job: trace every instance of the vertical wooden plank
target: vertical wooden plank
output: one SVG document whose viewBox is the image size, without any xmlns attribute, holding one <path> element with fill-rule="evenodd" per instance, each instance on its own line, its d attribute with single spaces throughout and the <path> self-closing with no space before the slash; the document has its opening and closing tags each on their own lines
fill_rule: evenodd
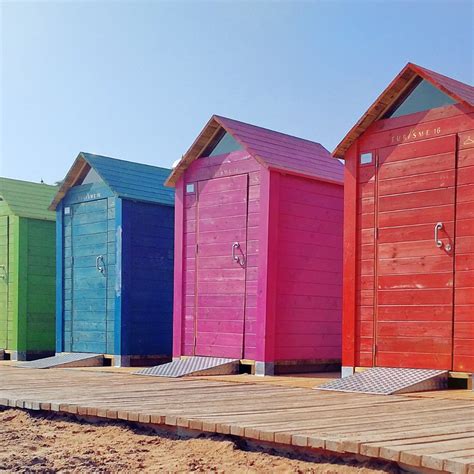
<svg viewBox="0 0 474 474">
<path fill-rule="evenodd" d="M 64 322 L 63 318 L 64 280 L 63 265 L 64 267 L 63 238 L 63 205 L 61 201 L 56 208 L 56 352 L 64 352 Z"/>
<path fill-rule="evenodd" d="M 354 367 L 356 358 L 355 353 L 356 313 L 356 290 L 357 230 L 357 172 L 358 168 L 357 155 L 357 140 L 347 152 L 345 156 L 344 201 L 344 244 L 343 267 L 343 314 L 342 319 L 343 325 L 342 336 L 342 363 L 343 367 Z"/>
<path fill-rule="evenodd" d="M 28 297 L 27 278 L 28 254 L 28 219 L 24 218 L 18 218 L 18 242 L 16 250 L 16 259 L 18 267 L 18 305 L 16 335 L 16 350 L 20 353 L 27 350 L 27 301 Z"/>
<path fill-rule="evenodd" d="M 276 300 L 278 261 L 278 226 L 280 173 L 262 169 L 261 176 L 260 240 L 260 247 L 258 277 L 257 320 L 257 361 L 266 362 L 274 362 L 275 353 Z"/>
<path fill-rule="evenodd" d="M 123 292 L 125 291 L 123 277 L 128 276 L 127 272 L 123 273 L 123 242 L 124 238 L 123 225 L 123 208 L 122 199 L 116 197 L 115 206 L 115 224 L 116 240 L 115 244 L 116 252 L 115 298 L 114 323 L 114 354 L 118 355 L 122 354 L 124 342 L 122 340 L 122 332 L 123 302 Z"/>
<path fill-rule="evenodd" d="M 183 347 L 183 341 L 182 324 L 184 316 L 183 311 L 183 286 L 184 282 L 183 261 L 183 254 L 184 210 L 184 179 L 181 177 L 176 184 L 175 193 L 175 225 L 174 264 L 174 289 L 173 312 L 173 357 L 178 357 L 182 355 Z"/>
</svg>

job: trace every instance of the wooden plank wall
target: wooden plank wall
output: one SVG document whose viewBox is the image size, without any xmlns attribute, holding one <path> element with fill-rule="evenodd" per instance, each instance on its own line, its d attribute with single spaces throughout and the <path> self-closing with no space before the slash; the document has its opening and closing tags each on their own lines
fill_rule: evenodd
<svg viewBox="0 0 474 474">
<path fill-rule="evenodd" d="M 277 281 L 275 360 L 303 359 L 340 360 L 341 344 L 342 284 L 342 274 L 343 186 L 287 175 L 280 175 L 279 191 L 278 250 L 270 257 L 278 261 Z"/>
<path fill-rule="evenodd" d="M 249 174 L 249 214 L 248 218 L 249 234 L 248 239 L 249 243 L 247 260 L 249 279 L 247 283 L 247 293 L 246 309 L 249 313 L 245 323 L 245 357 L 252 358 L 255 352 L 256 341 L 255 337 L 256 299 L 256 281 L 258 245 L 259 207 L 260 166 L 246 151 L 237 151 L 226 155 L 200 158 L 194 161 L 185 172 L 183 176 L 183 201 L 184 205 L 183 226 L 183 259 L 182 314 L 173 316 L 182 318 L 182 339 L 181 355 L 193 355 L 195 334 L 196 275 L 197 214 L 197 183 L 215 178 Z M 194 192 L 186 192 L 186 184 L 195 184 Z"/>
<path fill-rule="evenodd" d="M 122 242 L 122 295 L 121 336 L 122 342 L 121 355 L 171 355 L 172 339 L 173 277 L 174 229 L 174 207 L 149 203 L 144 203 L 122 200 L 122 223 L 123 227 Z"/>
<path fill-rule="evenodd" d="M 456 238 L 455 261 L 455 279 L 454 354 L 453 369 L 459 371 L 474 371 L 474 231 L 474 130 L 459 134 L 457 185 L 456 208 Z"/>
<path fill-rule="evenodd" d="M 421 140 L 447 136 L 473 129 L 474 115 L 468 107 L 460 105 L 455 105 L 395 118 L 377 121 L 356 141 L 357 152 L 348 157 L 346 165 L 349 169 L 358 168 L 357 192 L 357 225 L 352 233 L 349 228 L 347 238 L 356 244 L 356 251 L 345 265 L 349 268 L 352 261 L 357 265 L 355 282 L 351 283 L 356 293 L 356 320 L 354 334 L 355 366 L 372 366 L 373 362 L 375 321 L 375 227 L 375 158 L 378 149 L 403 143 L 415 143 Z M 473 250 L 468 250 L 471 244 L 467 238 L 472 231 L 470 195 L 472 186 L 466 181 L 468 175 L 472 176 L 470 151 L 460 151 L 459 162 L 459 185 L 465 186 L 457 196 L 464 201 L 457 204 L 457 233 L 463 239 L 460 243 L 463 254 L 456 259 L 456 271 L 470 272 L 470 256 Z M 469 283 L 464 292 L 461 287 L 456 300 L 459 304 L 459 319 L 457 324 L 455 346 L 464 363 L 455 363 L 456 370 L 467 366 L 465 356 L 472 356 L 471 342 L 472 338 L 470 297 L 471 293 Z M 374 162 L 363 166 L 359 162 L 359 154 L 370 151 L 374 153 Z M 343 349 L 349 361 L 351 341 L 348 337 Z M 462 276 L 470 277 L 470 273 L 464 273 L 456 280 L 456 284 L 464 284 Z M 350 307 L 346 311 L 349 316 Z"/>
<path fill-rule="evenodd" d="M 63 263 L 64 267 L 63 302 L 63 350 L 67 352 L 79 349 L 80 352 L 114 353 L 115 285 L 116 234 L 115 229 L 115 197 L 106 185 L 101 183 L 76 186 L 70 189 L 63 201 L 63 208 L 72 207 L 70 214 L 63 214 Z M 107 273 L 104 283 L 104 295 L 98 293 L 90 277 L 96 277 L 95 259 L 99 255 L 104 255 Z M 78 338 L 76 348 L 72 344 L 72 337 Z M 73 256 L 77 267 L 73 266 Z"/>
<path fill-rule="evenodd" d="M 27 327 L 26 346 L 24 350 L 54 352 L 55 348 L 55 233 L 55 221 L 28 219 L 27 226 L 28 237 L 27 284 Z"/>
</svg>

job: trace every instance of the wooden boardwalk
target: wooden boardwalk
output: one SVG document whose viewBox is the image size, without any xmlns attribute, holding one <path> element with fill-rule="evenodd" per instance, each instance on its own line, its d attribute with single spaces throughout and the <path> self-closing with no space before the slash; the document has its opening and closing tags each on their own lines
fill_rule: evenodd
<svg viewBox="0 0 474 474">
<path fill-rule="evenodd" d="M 421 470 L 425 468 L 466 474 L 474 472 L 474 404 L 473 400 L 425 398 L 401 396 L 379 396 L 324 392 L 286 386 L 187 379 L 167 379 L 131 375 L 124 373 L 62 369 L 37 370 L 0 366 L 0 405 L 39 410 L 46 410 L 186 428 L 213 433 L 229 434 L 266 442 L 302 447 L 322 449 L 338 453 L 357 454 L 396 462 Z"/>
</svg>

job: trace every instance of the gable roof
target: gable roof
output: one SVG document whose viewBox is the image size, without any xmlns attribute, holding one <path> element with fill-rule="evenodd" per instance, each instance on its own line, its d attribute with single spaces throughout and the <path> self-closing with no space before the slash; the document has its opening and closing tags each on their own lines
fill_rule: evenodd
<svg viewBox="0 0 474 474">
<path fill-rule="evenodd" d="M 466 105 L 470 107 L 474 107 L 474 87 L 417 65 L 412 63 L 408 63 L 376 100 L 359 120 L 346 135 L 332 153 L 335 158 L 343 158 L 346 152 L 355 140 L 374 122 L 379 119 L 410 86 L 416 78 L 420 77 L 428 82 L 443 92 L 457 102 Z"/>
<path fill-rule="evenodd" d="M 126 161 L 103 156 L 80 152 L 66 176 L 63 183 L 54 197 L 49 208 L 54 211 L 71 187 L 84 178 L 90 168 L 93 168 L 104 182 L 117 197 L 137 201 L 157 203 L 174 206 L 174 192 L 163 185 L 166 178 L 170 174 L 170 169 Z"/>
<path fill-rule="evenodd" d="M 213 115 L 202 131 L 171 173 L 165 184 L 169 186 L 174 186 L 179 178 L 194 160 L 198 158 L 203 151 L 222 128 L 230 134 L 252 156 L 263 166 L 267 168 L 331 182 L 339 184 L 343 184 L 343 165 L 332 159 L 330 153 L 321 144 L 307 140 L 224 117 Z"/>
<path fill-rule="evenodd" d="M 45 184 L 24 181 L 6 178 L 0 178 L 0 195 L 6 203 L 12 214 L 22 217 L 54 221 L 56 217 L 54 212 L 49 211 L 48 207 L 53 197 L 57 191 L 58 187 Z"/>
</svg>

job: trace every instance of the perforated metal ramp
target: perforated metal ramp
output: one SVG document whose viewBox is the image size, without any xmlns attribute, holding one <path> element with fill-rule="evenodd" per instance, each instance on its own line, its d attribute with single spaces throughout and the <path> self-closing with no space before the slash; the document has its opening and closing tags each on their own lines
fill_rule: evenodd
<svg viewBox="0 0 474 474">
<path fill-rule="evenodd" d="M 134 375 L 142 375 L 168 377 L 176 378 L 186 376 L 209 375 L 226 375 L 238 373 L 240 361 L 235 359 L 204 357 L 196 357 L 198 356 L 180 359 L 161 365 L 143 369 L 134 373 Z"/>
<path fill-rule="evenodd" d="M 80 353 L 62 353 L 54 356 L 16 364 L 16 367 L 44 369 L 56 367 L 56 368 L 63 367 L 79 367 L 100 366 L 104 365 L 104 357 L 102 354 Z"/>
<path fill-rule="evenodd" d="M 314 388 L 320 390 L 374 394 L 388 395 L 433 390 L 439 390 L 447 387 L 447 380 L 448 372 L 441 370 L 413 369 L 397 368 L 371 368 L 344 378 L 338 379 Z"/>
</svg>

